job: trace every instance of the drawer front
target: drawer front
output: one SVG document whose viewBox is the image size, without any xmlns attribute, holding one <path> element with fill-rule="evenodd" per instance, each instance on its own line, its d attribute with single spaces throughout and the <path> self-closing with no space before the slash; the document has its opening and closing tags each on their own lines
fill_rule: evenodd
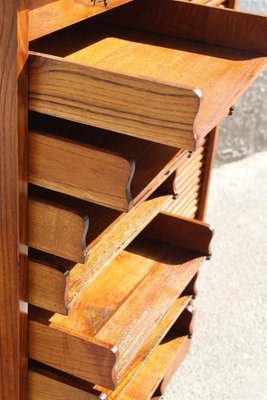
<svg viewBox="0 0 267 400">
<path fill-rule="evenodd" d="M 29 247 L 76 262 L 85 262 L 85 254 L 88 230 L 89 228 L 89 219 L 86 214 L 81 215 L 77 209 L 67 207 L 60 203 L 51 201 L 41 198 L 31 197 L 29 200 L 29 239 L 28 243 Z"/>
</svg>

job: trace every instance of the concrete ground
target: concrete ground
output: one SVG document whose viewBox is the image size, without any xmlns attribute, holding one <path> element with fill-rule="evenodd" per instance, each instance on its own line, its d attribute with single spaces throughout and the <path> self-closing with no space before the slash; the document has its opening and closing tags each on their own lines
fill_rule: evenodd
<svg viewBox="0 0 267 400">
<path fill-rule="evenodd" d="M 215 236 L 213 242 L 213 256 L 211 261 L 204 264 L 198 284 L 199 294 L 196 304 L 198 310 L 196 328 L 191 353 L 173 379 L 163 400 L 267 400 L 267 394 L 267 267 L 267 152 L 262 152 L 237 162 L 224 165 L 214 171 L 212 183 L 207 221 L 215 227 Z"/>
</svg>

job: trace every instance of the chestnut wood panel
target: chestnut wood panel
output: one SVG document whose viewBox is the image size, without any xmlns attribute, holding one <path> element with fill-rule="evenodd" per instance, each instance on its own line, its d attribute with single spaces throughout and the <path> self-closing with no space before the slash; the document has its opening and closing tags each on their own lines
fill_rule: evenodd
<svg viewBox="0 0 267 400">
<path fill-rule="evenodd" d="M 58 312 L 67 315 L 67 306 L 68 302 L 67 295 L 69 278 L 68 277 L 70 268 L 73 263 L 65 260 L 61 260 L 57 257 L 39 252 L 33 252 L 31 248 L 29 260 L 29 275 L 28 280 L 29 294 L 28 292 L 29 299 L 29 303 L 37 307 L 45 309 L 54 312 Z"/>
<path fill-rule="evenodd" d="M 266 58 L 258 54 L 245 51 L 240 44 L 242 50 L 224 47 L 229 43 L 214 39 L 220 46 L 210 46 L 206 39 L 196 35 L 196 40 L 203 40 L 203 43 L 191 41 L 190 32 L 184 32 L 178 28 L 185 8 L 185 13 L 192 22 L 191 13 L 203 21 L 201 27 L 208 25 L 206 18 L 213 18 L 213 11 L 219 12 L 217 20 L 221 30 L 211 23 L 210 37 L 222 30 L 231 31 L 228 27 L 229 23 L 239 27 L 239 17 L 244 23 L 241 28 L 257 41 L 251 32 L 252 26 L 259 26 L 264 37 L 267 27 L 267 18 L 238 13 L 234 11 L 166 0 L 158 4 L 134 3 L 126 5 L 127 15 L 119 14 L 118 20 L 126 23 L 140 30 L 134 30 L 96 22 L 69 29 L 67 35 L 73 38 L 62 48 L 61 43 L 66 32 L 57 33 L 34 43 L 30 66 L 30 106 L 32 110 L 138 137 L 176 147 L 194 150 L 202 137 L 208 134 L 228 113 L 230 108 L 245 91 L 266 65 Z M 153 10 L 158 13 L 158 9 L 163 12 L 158 17 L 153 14 Z M 252 46 L 246 46 L 256 51 L 264 50 Z M 169 23 L 170 14 L 174 16 L 173 22 Z M 155 27 L 155 21 L 159 20 L 160 24 Z M 136 12 L 138 20 L 133 19 Z M 187 28 L 191 26 L 187 20 Z"/>
<path fill-rule="evenodd" d="M 85 214 L 81 214 L 77 209 L 65 206 L 63 204 L 45 199 L 32 197 L 29 200 L 29 246 L 35 249 L 43 251 L 76 262 L 84 262 L 87 242 L 87 236 L 89 225 L 89 217 Z"/>
<path fill-rule="evenodd" d="M 0 275 L 0 341 L 1 345 L 0 356 L 0 367 L 1 371 L 0 394 L 0 399 L 27 400 L 27 277 L 27 232 L 27 183 L 27 143 L 26 139 L 27 123 L 27 67 L 26 63 L 28 47 L 27 36 L 28 32 L 27 5 L 27 0 L 10 1 L 0 0 L 0 24 L 1 28 L 0 45 L 0 169 Z"/>
<path fill-rule="evenodd" d="M 113 8 L 124 4 L 131 0 L 116 0 L 108 1 L 106 6 L 104 0 L 94 5 L 93 1 L 80 1 L 78 2 L 74 0 L 29 0 L 30 14 L 29 39 L 31 41 L 55 31 L 101 13 L 108 11 Z"/>
</svg>

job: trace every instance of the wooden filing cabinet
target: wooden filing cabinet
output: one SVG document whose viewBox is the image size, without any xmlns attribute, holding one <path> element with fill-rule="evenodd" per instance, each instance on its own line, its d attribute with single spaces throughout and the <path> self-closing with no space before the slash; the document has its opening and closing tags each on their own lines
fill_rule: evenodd
<svg viewBox="0 0 267 400">
<path fill-rule="evenodd" d="M 1 48 L 1 104 L 0 161 L 1 187 L 0 273 L 1 400 L 62 400 L 81 399 L 148 400 L 161 395 L 190 348 L 195 315 L 193 303 L 200 266 L 211 254 L 212 228 L 204 221 L 211 172 L 220 122 L 266 65 L 267 45 L 267 18 L 231 10 L 237 2 L 218 0 L 193 1 L 145 0 L 99 2 L 64 0 L 20 0 L 8 2 L 0 0 Z"/>
</svg>

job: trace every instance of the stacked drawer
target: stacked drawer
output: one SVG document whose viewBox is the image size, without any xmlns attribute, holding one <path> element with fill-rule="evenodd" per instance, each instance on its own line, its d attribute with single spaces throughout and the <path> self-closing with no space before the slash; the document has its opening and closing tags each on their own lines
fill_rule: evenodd
<svg viewBox="0 0 267 400">
<path fill-rule="evenodd" d="M 246 43 L 246 33 L 239 32 L 236 40 L 236 26 L 254 27 L 255 36 L 263 32 L 267 24 L 264 18 L 182 2 L 163 0 L 137 0 L 83 22 L 55 32 L 70 23 L 54 27 L 50 24 L 47 36 L 35 27 L 31 49 L 30 67 L 29 196 L 29 400 L 80 399 L 148 400 L 163 393 L 172 375 L 184 358 L 190 347 L 194 321 L 193 300 L 196 294 L 195 284 L 201 264 L 211 253 L 212 228 L 203 222 L 213 151 L 217 136 L 216 126 L 265 65 L 266 48 L 251 35 Z M 200 22 L 215 21 L 206 32 L 187 28 L 196 17 Z M 217 34 L 217 24 L 229 29 L 227 39 Z M 198 2 L 207 5 L 215 5 L 214 1 Z M 33 8 L 35 17 L 38 9 L 37 2 Z M 220 1 L 215 4 L 221 6 L 230 4 Z M 85 18 L 80 15 L 75 22 Z"/>
</svg>

